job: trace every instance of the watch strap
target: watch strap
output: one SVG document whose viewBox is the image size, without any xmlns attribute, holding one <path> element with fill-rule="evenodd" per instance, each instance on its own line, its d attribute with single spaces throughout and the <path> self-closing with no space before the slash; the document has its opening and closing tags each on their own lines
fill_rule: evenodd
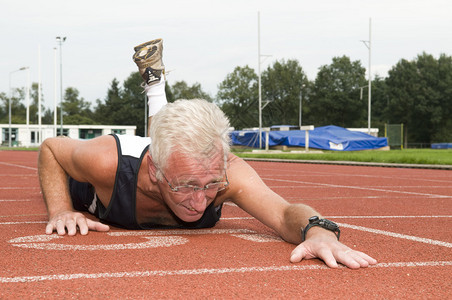
<svg viewBox="0 0 452 300">
<path fill-rule="evenodd" d="M 331 221 L 327 219 L 321 219 L 317 216 L 316 216 L 309 218 L 309 222 L 308 225 L 303 229 L 302 227 L 302 234 L 301 232 L 302 238 L 302 242 L 304 242 L 306 238 L 306 235 L 309 229 L 313 227 L 318 226 L 331 231 L 334 232 L 338 240 L 339 240 L 340 236 L 340 229 L 338 225 L 332 221 Z"/>
</svg>

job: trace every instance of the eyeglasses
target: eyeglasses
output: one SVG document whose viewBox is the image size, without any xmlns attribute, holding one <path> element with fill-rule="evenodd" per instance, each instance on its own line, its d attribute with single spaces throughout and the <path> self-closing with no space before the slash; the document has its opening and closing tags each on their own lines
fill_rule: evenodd
<svg viewBox="0 0 452 300">
<path fill-rule="evenodd" d="M 225 172 L 225 180 L 227 181 L 221 182 L 216 182 L 210 183 L 202 187 L 191 185 L 187 185 L 175 186 L 171 185 L 169 181 L 161 170 L 160 171 L 164 178 L 168 184 L 171 190 L 171 191 L 180 193 L 181 194 L 190 194 L 199 191 L 211 192 L 215 192 L 216 193 L 225 189 L 229 184 L 229 183 L 226 171 Z"/>
</svg>

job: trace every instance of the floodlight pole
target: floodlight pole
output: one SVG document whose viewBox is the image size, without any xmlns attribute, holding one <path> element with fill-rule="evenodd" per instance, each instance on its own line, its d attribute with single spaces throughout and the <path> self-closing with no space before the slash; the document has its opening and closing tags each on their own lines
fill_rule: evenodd
<svg viewBox="0 0 452 300">
<path fill-rule="evenodd" d="M 299 127 L 303 126 L 302 125 L 302 91 L 305 86 L 304 83 L 301 87 L 300 91 L 300 95 L 299 110 Z"/>
<path fill-rule="evenodd" d="M 12 141 L 11 137 L 12 133 L 12 127 L 11 129 L 12 124 L 11 119 L 12 121 L 11 106 L 11 102 L 13 94 L 12 91 L 11 84 L 11 80 L 12 74 L 20 71 L 28 69 L 30 67 L 22 67 L 22 68 L 12 71 L 9 74 L 9 94 L 10 92 L 9 103 L 9 141 L 8 146 L 11 147 L 12 145 Z"/>
<path fill-rule="evenodd" d="M 261 84 L 261 59 L 260 38 L 260 11 L 258 11 L 258 93 L 259 101 L 258 99 L 259 109 L 259 149 L 263 148 L 262 147 L 262 105 Z"/>
<path fill-rule="evenodd" d="M 62 44 L 65 42 L 66 38 L 67 37 L 62 37 L 58 36 L 57 38 L 56 36 L 56 40 L 59 45 L 60 49 L 60 128 L 61 126 L 60 131 L 61 129 L 60 135 L 63 135 L 63 110 L 62 106 L 63 98 L 63 93 L 62 74 Z"/>
<path fill-rule="evenodd" d="M 38 143 L 41 144 L 42 142 L 42 125 L 41 121 L 42 115 L 41 109 L 42 91 L 41 93 L 42 87 L 41 68 L 41 57 L 40 44 L 38 47 Z"/>
<path fill-rule="evenodd" d="M 27 142 L 27 147 L 29 146 L 30 136 L 29 119 L 29 115 L 30 97 L 30 67 L 26 67 L 27 71 L 27 79 L 26 98 L 26 121 L 27 137 L 28 141 Z"/>
<path fill-rule="evenodd" d="M 27 132 L 29 129 L 29 111 L 30 93 L 30 67 L 25 67 L 27 70 L 27 80 L 26 97 L 27 106 L 26 111 L 26 118 Z"/>
<path fill-rule="evenodd" d="M 369 18 L 369 40 L 367 41 L 362 41 L 368 49 L 369 51 L 369 55 L 368 64 L 369 62 L 368 71 L 368 133 L 370 136 L 371 132 L 371 18 Z"/>
<path fill-rule="evenodd" d="M 270 57 L 270 55 L 263 55 L 261 54 L 260 43 L 260 13 L 258 10 L 258 82 L 259 112 L 259 149 L 263 148 L 262 147 L 262 109 L 266 106 L 262 107 L 262 96 L 261 77 L 261 62 L 262 64 L 261 58 L 264 57 Z"/>
<path fill-rule="evenodd" d="M 57 137 L 57 93 L 58 95 L 57 90 L 57 49 L 56 47 L 52 48 L 54 49 L 54 137 Z"/>
</svg>

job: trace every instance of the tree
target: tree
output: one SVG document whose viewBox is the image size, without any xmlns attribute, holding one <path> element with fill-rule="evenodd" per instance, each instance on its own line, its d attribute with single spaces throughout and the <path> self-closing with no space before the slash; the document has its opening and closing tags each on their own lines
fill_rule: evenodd
<svg viewBox="0 0 452 300">
<path fill-rule="evenodd" d="M 217 102 L 224 112 L 229 118 L 232 126 L 237 129 L 240 129 L 248 127 L 254 127 L 258 126 L 258 77 L 253 69 L 248 66 L 243 67 L 236 67 L 232 73 L 228 74 L 224 80 L 219 85 L 217 96 Z"/>
<path fill-rule="evenodd" d="M 111 82 L 109 89 L 107 91 L 107 95 L 104 102 L 103 102 L 98 99 L 96 101 L 97 104 L 94 112 L 97 121 L 101 124 L 109 124 L 107 125 L 115 124 L 119 124 L 115 120 L 115 116 L 116 112 L 120 110 L 123 104 L 123 101 L 121 97 L 121 89 L 119 85 L 119 81 L 115 78 Z"/>
<path fill-rule="evenodd" d="M 389 71 L 389 75 L 386 81 L 388 88 L 388 93 L 389 101 L 387 113 L 387 117 L 391 123 L 404 123 L 408 133 L 408 140 L 412 143 L 426 143 L 448 141 L 452 140 L 452 122 L 450 117 L 452 113 L 452 58 L 442 54 L 438 60 L 431 55 L 424 53 L 412 61 L 402 59 Z"/>
<path fill-rule="evenodd" d="M 308 80 L 297 60 L 290 60 L 286 61 L 282 60 L 281 62 L 277 61 L 271 66 L 268 67 L 262 74 L 262 83 L 263 95 L 261 99 L 271 101 L 263 111 L 263 122 L 266 126 L 275 125 L 294 125 L 298 124 L 299 114 L 299 105 L 302 87 L 308 85 Z"/>
<path fill-rule="evenodd" d="M 107 93 L 104 104 L 99 100 L 97 100 L 97 106 L 95 110 L 96 120 L 104 124 L 113 125 L 133 125 L 137 126 L 136 134 L 144 137 L 145 104 L 146 106 L 144 90 L 141 86 L 142 78 L 139 72 L 132 72 L 128 78 L 126 78 L 121 89 L 118 79 L 113 79 Z"/>
<path fill-rule="evenodd" d="M 25 123 L 26 115 L 26 110 L 25 106 L 20 102 L 25 98 L 25 93 L 23 88 L 16 88 L 12 90 L 11 103 L 11 124 L 21 124 Z M 10 96 L 8 96 L 4 93 L 1 93 L 0 96 L 1 101 L 3 102 L 2 109 L 0 112 L 0 123 L 9 124 L 9 104 Z"/>
<path fill-rule="evenodd" d="M 388 113 L 388 104 L 389 100 L 388 95 L 388 88 L 385 79 L 377 75 L 372 81 L 372 85 L 371 86 L 372 90 L 371 103 L 371 126 L 374 128 L 378 128 L 381 136 L 383 136 L 384 131 L 385 123 L 390 123 L 387 117 Z M 363 97 L 363 101 L 367 103 L 367 95 L 364 91 L 368 92 L 367 91 L 367 86 L 363 89 Z"/>
<path fill-rule="evenodd" d="M 173 100 L 168 102 L 172 102 L 178 99 L 203 99 L 212 102 L 212 97 L 207 93 L 203 91 L 201 85 L 198 83 L 193 84 L 192 86 L 188 86 L 188 84 L 184 81 L 177 81 L 171 86 L 170 90 L 171 96 L 169 100 Z"/>
<path fill-rule="evenodd" d="M 30 125 L 31 124 L 38 124 L 39 122 L 39 112 L 38 107 L 39 99 L 38 95 L 39 95 L 38 91 L 39 87 L 38 83 L 34 82 L 31 87 L 30 94 L 29 118 Z M 45 115 L 44 97 L 41 90 L 41 112 L 42 116 Z M 48 119 L 46 118 L 41 118 L 41 120 L 42 124 L 47 123 L 48 123 Z M 53 123 L 53 119 L 52 117 L 52 121 L 48 124 Z"/>
<path fill-rule="evenodd" d="M 147 119 L 147 116 L 145 116 L 145 105 L 147 105 L 147 99 L 146 101 L 144 90 L 141 84 L 143 81 L 141 76 L 138 72 L 134 72 L 123 82 L 123 89 L 121 93 L 120 92 L 120 97 L 123 101 L 119 111 L 114 113 L 114 118 L 115 124 L 122 125 L 137 125 L 136 135 L 144 136 L 145 119 Z"/>
<path fill-rule="evenodd" d="M 358 60 L 353 62 L 346 56 L 341 57 L 334 57 L 332 64 L 321 66 L 314 83 L 312 98 L 309 104 L 312 116 L 315 120 L 315 126 L 330 125 L 336 125 L 344 127 L 367 127 L 367 101 L 361 100 L 359 96 L 360 88 L 366 84 L 365 73 L 365 69 Z"/>
<path fill-rule="evenodd" d="M 1 92 L 0 95 L 0 100 L 2 103 L 2 105 L 0 105 L 0 123 L 7 123 L 3 120 L 8 119 L 8 96 L 3 92 Z"/>
<path fill-rule="evenodd" d="M 93 115 L 90 109 L 90 103 L 84 100 L 84 98 L 80 97 L 77 89 L 69 87 L 65 91 L 64 100 L 62 104 L 63 110 L 63 120 L 64 124 L 97 124 L 92 118 Z"/>
</svg>

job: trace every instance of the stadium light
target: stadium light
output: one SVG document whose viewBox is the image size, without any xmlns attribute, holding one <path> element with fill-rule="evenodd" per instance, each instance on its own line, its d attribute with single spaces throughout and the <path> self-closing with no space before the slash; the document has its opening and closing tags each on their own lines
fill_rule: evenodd
<svg viewBox="0 0 452 300">
<path fill-rule="evenodd" d="M 261 59 L 262 57 L 266 58 L 264 60 L 272 55 L 263 55 L 261 54 L 260 45 L 260 13 L 258 10 L 258 92 L 259 102 L 258 100 L 259 106 L 259 149 L 263 148 L 262 147 L 262 108 L 263 110 L 262 103 L 262 95 L 261 90 L 262 92 L 261 83 L 261 65 L 263 61 Z"/>
<path fill-rule="evenodd" d="M 9 100 L 9 142 L 8 144 L 10 148 L 12 143 L 11 134 L 12 136 L 11 120 L 12 116 L 11 115 L 11 100 L 13 95 L 11 86 L 11 82 L 12 74 L 20 71 L 29 69 L 29 67 L 22 67 L 22 68 L 12 71 L 9 74 L 9 91 L 10 95 Z"/>
<path fill-rule="evenodd" d="M 369 62 L 368 71 L 368 133 L 370 136 L 371 130 L 371 18 L 369 18 L 369 40 L 367 41 L 362 40 L 362 41 L 368 49 L 369 51 L 369 55 L 368 64 Z"/>
<path fill-rule="evenodd" d="M 61 130 L 60 134 L 63 135 L 63 111 L 62 107 L 63 97 L 63 93 L 62 74 L 62 44 L 65 42 L 66 38 L 67 37 L 62 37 L 58 36 L 57 38 L 56 36 L 56 40 L 59 45 L 60 51 L 60 122 Z"/>
<path fill-rule="evenodd" d="M 303 126 L 302 125 L 302 92 L 303 88 L 307 85 L 303 84 L 300 89 L 300 94 L 299 111 L 299 127 Z"/>
</svg>

